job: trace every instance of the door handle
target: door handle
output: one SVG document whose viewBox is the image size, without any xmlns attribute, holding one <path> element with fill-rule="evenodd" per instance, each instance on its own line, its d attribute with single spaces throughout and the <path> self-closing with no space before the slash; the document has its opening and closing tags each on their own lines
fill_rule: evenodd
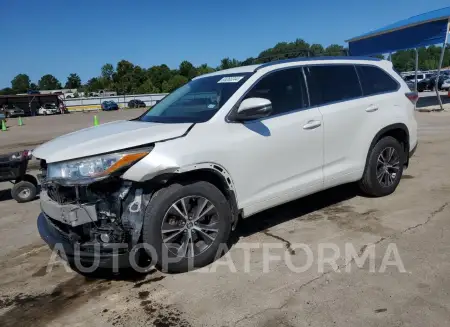
<svg viewBox="0 0 450 327">
<path fill-rule="evenodd" d="M 374 112 L 378 110 L 379 109 L 378 106 L 374 105 L 370 105 L 367 109 L 366 107 L 366 112 Z"/>
<path fill-rule="evenodd" d="M 315 120 L 310 120 L 312 121 L 308 121 L 303 127 L 303 129 L 308 130 L 314 129 L 320 126 L 321 126 L 321 121 Z"/>
</svg>

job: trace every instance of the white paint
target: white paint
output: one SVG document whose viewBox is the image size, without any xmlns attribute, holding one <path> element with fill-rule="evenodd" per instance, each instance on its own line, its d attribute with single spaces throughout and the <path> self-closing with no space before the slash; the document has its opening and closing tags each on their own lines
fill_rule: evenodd
<svg viewBox="0 0 450 327">
<path fill-rule="evenodd" d="M 197 124 L 184 136 L 191 124 L 162 124 L 124 121 L 107 124 L 66 135 L 45 144 L 35 150 L 34 156 L 53 162 L 83 157 L 156 142 L 151 153 L 128 169 L 122 177 L 127 180 L 139 182 L 149 180 L 160 174 L 170 172 L 175 173 L 218 164 L 227 174 L 237 197 L 238 208 L 242 210 L 244 217 L 309 194 L 340 184 L 357 181 L 362 177 L 370 144 L 378 132 L 388 125 L 399 123 L 407 125 L 410 136 L 410 150 L 417 144 L 417 125 L 414 115 L 414 106 L 404 94 L 411 91 L 400 76 L 393 71 L 392 63 L 385 61 L 347 60 L 327 60 L 326 64 L 341 63 L 368 64 L 378 66 L 386 71 L 400 83 L 400 89 L 396 92 L 357 99 L 293 112 L 244 123 L 227 122 L 226 117 L 252 85 L 266 74 L 278 69 L 325 63 L 320 58 L 316 60 L 295 61 L 270 65 L 241 67 L 211 74 L 207 76 L 257 70 L 236 92 L 209 121 Z"/>
</svg>

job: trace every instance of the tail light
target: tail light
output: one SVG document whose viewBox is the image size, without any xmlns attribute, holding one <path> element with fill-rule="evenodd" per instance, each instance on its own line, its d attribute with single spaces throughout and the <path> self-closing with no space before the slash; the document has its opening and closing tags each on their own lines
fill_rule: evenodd
<svg viewBox="0 0 450 327">
<path fill-rule="evenodd" d="M 417 102 L 419 98 L 419 94 L 416 92 L 407 92 L 409 93 L 405 93 L 405 95 L 414 105 L 418 103 Z"/>
</svg>

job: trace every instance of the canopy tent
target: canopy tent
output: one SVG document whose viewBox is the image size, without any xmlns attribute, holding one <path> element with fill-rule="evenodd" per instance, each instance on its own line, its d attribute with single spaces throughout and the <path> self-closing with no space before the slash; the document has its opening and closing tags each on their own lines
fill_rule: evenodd
<svg viewBox="0 0 450 327">
<path fill-rule="evenodd" d="M 396 51 L 408 49 L 416 49 L 416 77 L 418 68 L 418 57 L 417 48 L 442 43 L 443 45 L 438 71 L 436 85 L 438 85 L 438 81 L 441 69 L 448 37 L 450 18 L 450 7 L 440 9 L 419 15 L 388 25 L 384 27 L 348 40 L 350 55 L 357 56 L 391 53 Z M 436 90 L 441 107 L 443 109 L 438 89 Z M 417 76 L 416 78 L 416 91 L 417 89 Z"/>
</svg>

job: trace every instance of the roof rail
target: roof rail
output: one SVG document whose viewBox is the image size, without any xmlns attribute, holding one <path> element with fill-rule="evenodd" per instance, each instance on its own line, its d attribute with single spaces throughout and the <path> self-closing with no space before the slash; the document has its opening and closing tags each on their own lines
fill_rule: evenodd
<svg viewBox="0 0 450 327">
<path fill-rule="evenodd" d="M 381 61 L 382 59 L 371 57 L 345 56 L 325 56 L 321 57 L 302 57 L 283 60 L 279 60 L 266 63 L 259 66 L 255 69 L 255 72 L 263 68 L 268 67 L 279 64 L 295 62 L 315 61 L 320 60 L 320 61 L 343 60 L 358 60 L 377 61 Z"/>
</svg>

